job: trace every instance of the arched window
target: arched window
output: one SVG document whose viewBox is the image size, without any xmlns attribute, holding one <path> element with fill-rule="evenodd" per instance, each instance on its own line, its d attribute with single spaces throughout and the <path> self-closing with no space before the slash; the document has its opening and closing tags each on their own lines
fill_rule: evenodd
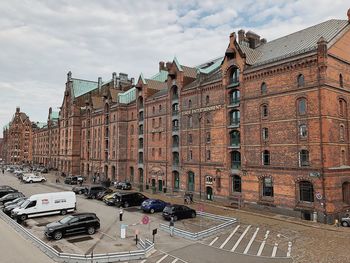
<svg viewBox="0 0 350 263">
<path fill-rule="evenodd" d="M 341 166 L 346 165 L 346 153 L 344 148 L 342 148 L 340 154 L 340 164 Z"/>
<path fill-rule="evenodd" d="M 299 115 L 303 115 L 306 114 L 307 110 L 307 103 L 305 98 L 302 98 L 298 100 L 298 113 Z"/>
<path fill-rule="evenodd" d="M 177 152 L 173 152 L 173 165 L 177 165 L 175 166 L 179 165 L 179 153 Z"/>
<path fill-rule="evenodd" d="M 143 98 L 141 97 L 139 97 L 138 104 L 140 109 L 144 108 L 143 107 Z"/>
<path fill-rule="evenodd" d="M 266 177 L 262 178 L 262 196 L 267 197 L 273 197 L 274 195 L 273 182 L 271 177 Z"/>
<path fill-rule="evenodd" d="M 262 104 L 261 111 L 262 117 L 264 118 L 268 117 L 268 105 L 264 104 L 263 106 Z"/>
<path fill-rule="evenodd" d="M 173 136 L 172 137 L 173 141 L 172 142 L 172 146 L 175 147 L 179 147 L 179 136 L 175 135 Z"/>
<path fill-rule="evenodd" d="M 188 108 L 192 108 L 192 101 L 191 98 L 188 102 Z"/>
<path fill-rule="evenodd" d="M 230 84 L 234 83 L 238 83 L 239 82 L 239 78 L 240 72 L 238 68 L 233 68 L 231 72 L 231 75 Z"/>
<path fill-rule="evenodd" d="M 139 134 L 142 135 L 143 133 L 143 125 L 139 125 Z"/>
<path fill-rule="evenodd" d="M 269 137 L 268 128 L 263 128 L 262 131 L 262 139 L 265 141 L 267 141 Z"/>
<path fill-rule="evenodd" d="M 188 118 L 188 127 L 191 128 L 193 127 L 193 118 L 194 117 L 190 116 Z"/>
<path fill-rule="evenodd" d="M 340 141 L 344 141 L 345 139 L 345 127 L 342 123 L 340 126 L 340 132 L 339 130 L 340 137 Z"/>
<path fill-rule="evenodd" d="M 188 191 L 192 191 L 192 193 L 195 189 L 195 174 L 192 172 L 188 172 L 188 177 L 187 184 L 188 182 L 187 187 Z"/>
<path fill-rule="evenodd" d="M 305 124 L 301 124 L 299 127 L 299 134 L 300 138 L 306 138 L 307 136 L 307 125 Z"/>
<path fill-rule="evenodd" d="M 172 115 L 174 116 L 178 115 L 179 108 L 179 104 L 178 103 L 174 103 L 172 106 Z"/>
<path fill-rule="evenodd" d="M 155 114 L 155 107 L 153 105 L 152 109 L 152 113 Z"/>
<path fill-rule="evenodd" d="M 339 102 L 339 112 L 340 116 L 344 117 L 345 116 L 346 116 L 347 109 L 346 102 L 342 99 L 340 99 Z"/>
<path fill-rule="evenodd" d="M 342 89 L 343 87 L 343 78 L 342 74 L 339 74 L 339 84 Z"/>
<path fill-rule="evenodd" d="M 241 165 L 241 156 L 240 152 L 236 151 L 232 151 L 234 152 L 231 152 L 231 169 L 240 169 Z"/>
<path fill-rule="evenodd" d="M 174 100 L 178 99 L 178 90 L 177 86 L 173 86 L 172 91 L 172 100 Z"/>
<path fill-rule="evenodd" d="M 307 150 L 301 150 L 299 153 L 299 162 L 301 167 L 305 166 L 309 166 L 310 165 L 309 158 L 309 151 Z"/>
<path fill-rule="evenodd" d="M 266 94 L 267 92 L 267 86 L 265 82 L 264 81 L 261 85 L 261 94 Z"/>
<path fill-rule="evenodd" d="M 139 146 L 138 144 L 140 150 L 141 149 L 143 148 L 143 138 L 140 138 L 139 141 Z"/>
<path fill-rule="evenodd" d="M 173 180 L 174 186 L 174 190 L 178 190 L 180 187 L 180 180 L 179 173 L 176 171 L 174 171 L 173 174 Z"/>
<path fill-rule="evenodd" d="M 230 94 L 230 104 L 236 104 L 240 102 L 240 91 L 238 90 L 233 90 Z"/>
<path fill-rule="evenodd" d="M 270 152 L 268 150 L 264 150 L 262 154 L 262 161 L 263 165 L 270 165 Z"/>
<path fill-rule="evenodd" d="M 237 175 L 233 175 L 232 178 L 232 192 L 240 192 L 242 191 L 241 186 L 241 177 Z"/>
<path fill-rule="evenodd" d="M 230 133 L 230 146 L 239 146 L 240 144 L 240 132 L 235 130 L 231 132 Z"/>
<path fill-rule="evenodd" d="M 342 192 L 343 198 L 343 202 L 349 205 L 350 205 L 350 182 L 344 182 L 342 185 Z"/>
<path fill-rule="evenodd" d="M 160 113 L 162 109 L 162 105 L 159 105 L 159 111 Z"/>
<path fill-rule="evenodd" d="M 209 95 L 206 96 L 206 102 L 205 100 L 206 105 L 208 105 L 210 101 Z"/>
<path fill-rule="evenodd" d="M 211 160 L 211 151 L 209 150 L 207 150 L 206 155 L 207 159 L 206 157 L 207 160 Z"/>
<path fill-rule="evenodd" d="M 297 80 L 298 87 L 304 87 L 304 83 L 305 85 L 304 80 L 304 75 L 303 74 L 299 74 Z"/>
<path fill-rule="evenodd" d="M 240 122 L 240 114 L 239 110 L 234 110 L 230 112 L 230 125 L 238 125 Z"/>
<path fill-rule="evenodd" d="M 312 183 L 311 183 L 308 181 L 300 181 L 299 184 L 299 200 L 303 202 L 314 202 L 314 191 Z"/>
</svg>

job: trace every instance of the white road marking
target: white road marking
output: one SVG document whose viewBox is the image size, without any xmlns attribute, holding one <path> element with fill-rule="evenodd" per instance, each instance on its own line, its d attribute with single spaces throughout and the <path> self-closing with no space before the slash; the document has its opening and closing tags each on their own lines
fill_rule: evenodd
<svg viewBox="0 0 350 263">
<path fill-rule="evenodd" d="M 249 242 L 243 253 L 243 254 L 247 254 L 247 253 L 249 250 L 252 244 L 256 237 L 259 230 L 259 228 L 257 228 Z"/>
<path fill-rule="evenodd" d="M 176 263 L 178 260 L 178 258 L 176 258 L 170 263 Z"/>
<path fill-rule="evenodd" d="M 250 224 L 244 231 L 237 241 L 233 248 L 232 247 L 231 251 L 234 252 L 244 237 L 249 230 L 251 226 Z"/>
<path fill-rule="evenodd" d="M 291 254 L 292 242 L 288 242 L 288 248 L 287 253 L 287 257 L 291 257 Z"/>
<path fill-rule="evenodd" d="M 167 257 L 169 256 L 167 254 L 165 255 L 156 262 L 156 263 L 160 263 Z"/>
<path fill-rule="evenodd" d="M 269 230 L 267 230 L 265 234 L 263 242 L 261 244 L 257 253 L 257 256 L 260 256 L 261 255 L 265 245 L 267 239 L 269 234 Z"/>
<path fill-rule="evenodd" d="M 145 263 L 146 261 L 147 260 L 142 260 L 141 263 Z"/>
<path fill-rule="evenodd" d="M 275 257 L 277 252 L 278 244 L 279 243 L 275 243 L 275 245 L 274 245 L 271 257 Z"/>
<path fill-rule="evenodd" d="M 237 227 L 236 225 L 236 227 L 233 231 L 222 244 L 219 248 L 222 249 L 228 242 L 237 231 L 240 226 L 239 224 Z"/>
<path fill-rule="evenodd" d="M 217 241 L 219 237 L 215 237 L 217 238 L 214 238 L 214 241 L 213 239 L 209 245 L 210 246 L 211 246 Z"/>
</svg>

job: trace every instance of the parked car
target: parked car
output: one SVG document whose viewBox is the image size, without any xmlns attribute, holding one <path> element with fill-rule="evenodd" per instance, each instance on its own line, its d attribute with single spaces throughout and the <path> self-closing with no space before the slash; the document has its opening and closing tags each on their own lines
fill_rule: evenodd
<svg viewBox="0 0 350 263">
<path fill-rule="evenodd" d="M 17 207 L 21 206 L 26 200 L 26 198 L 21 198 L 20 201 L 19 201 L 15 203 L 13 203 L 9 205 L 4 206 L 3 211 L 5 214 L 10 215 L 11 215 L 12 210 L 16 208 Z"/>
<path fill-rule="evenodd" d="M 126 193 L 128 192 L 119 192 L 114 195 L 112 199 L 109 199 L 104 202 L 108 205 L 115 205 L 119 207 L 124 207 L 126 208 L 130 206 L 139 206 L 143 203 L 142 202 L 148 199 L 149 198 L 140 193 L 136 192 Z"/>
<path fill-rule="evenodd" d="M 167 205 L 171 205 L 170 204 L 161 200 L 157 199 L 148 199 L 144 201 L 143 201 L 141 205 L 141 209 L 145 212 L 148 212 L 152 214 L 155 212 L 162 212 Z"/>
<path fill-rule="evenodd" d="M 108 187 L 105 191 L 101 192 L 98 193 L 97 198 L 99 200 L 103 200 L 104 197 L 115 192 L 115 190 L 109 188 Z"/>
<path fill-rule="evenodd" d="M 26 197 L 19 197 L 11 201 L 8 201 L 4 203 L 4 207 L 15 204 L 16 203 L 17 203 L 22 200 L 26 199 Z"/>
<path fill-rule="evenodd" d="M 23 176 L 23 182 L 27 183 L 42 182 L 46 182 L 46 178 L 44 176 L 38 175 L 30 175 L 28 176 Z"/>
<path fill-rule="evenodd" d="M 346 216 L 348 217 L 341 218 L 341 225 L 344 227 L 350 227 L 350 216 Z"/>
<path fill-rule="evenodd" d="M 0 198 L 0 205 L 2 205 L 7 202 L 15 200 L 15 199 L 20 197 L 24 197 L 24 194 L 20 192 L 12 192 L 14 193 L 10 193 Z"/>
<path fill-rule="evenodd" d="M 77 214 L 71 215 L 65 217 L 59 221 L 48 224 L 45 228 L 45 237 L 52 238 L 56 240 L 60 240 L 63 236 L 81 233 L 87 233 L 90 235 L 94 234 L 100 227 L 100 221 L 96 214 L 92 213 L 81 213 Z"/>
<path fill-rule="evenodd" d="M 127 190 L 131 190 L 132 188 L 132 187 L 131 183 L 127 182 L 119 182 L 115 185 L 116 189 Z"/>
<path fill-rule="evenodd" d="M 102 186 L 92 186 L 90 187 L 89 187 L 86 193 L 85 194 L 85 195 L 87 198 L 96 199 L 98 194 L 99 193 L 104 191 L 108 188 L 106 188 Z"/>
<path fill-rule="evenodd" d="M 196 211 L 184 205 L 180 205 L 172 204 L 174 205 L 169 205 L 164 208 L 163 213 L 163 217 L 164 219 L 169 220 L 173 217 L 173 220 L 176 221 L 180 219 L 191 218 L 195 218 L 196 216 Z"/>
<path fill-rule="evenodd" d="M 88 188 L 88 186 L 76 186 L 72 188 L 72 191 L 76 193 L 77 194 L 85 194 L 87 192 Z"/>
<path fill-rule="evenodd" d="M 0 189 L 0 198 L 10 193 L 18 192 L 19 191 L 11 187 L 9 187 L 7 188 Z"/>
<path fill-rule="evenodd" d="M 74 185 L 72 184 L 77 184 L 81 181 L 82 183 L 84 180 L 84 178 L 80 176 L 69 176 L 65 178 L 64 182 L 65 184 L 69 184 Z"/>
<path fill-rule="evenodd" d="M 48 173 L 48 169 L 44 167 L 45 168 L 41 168 L 39 171 L 39 172 L 44 173 Z"/>
</svg>

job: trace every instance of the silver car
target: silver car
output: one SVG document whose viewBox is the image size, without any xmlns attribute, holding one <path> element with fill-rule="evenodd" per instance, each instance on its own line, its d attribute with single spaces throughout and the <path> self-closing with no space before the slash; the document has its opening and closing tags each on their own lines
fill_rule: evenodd
<svg viewBox="0 0 350 263">
<path fill-rule="evenodd" d="M 350 215 L 349 215 L 346 217 L 341 219 L 341 225 L 344 227 L 350 227 Z"/>
</svg>

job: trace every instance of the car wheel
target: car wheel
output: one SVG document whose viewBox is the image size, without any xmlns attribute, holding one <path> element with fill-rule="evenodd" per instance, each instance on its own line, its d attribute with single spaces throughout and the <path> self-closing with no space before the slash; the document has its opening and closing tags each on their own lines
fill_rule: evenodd
<svg viewBox="0 0 350 263">
<path fill-rule="evenodd" d="M 349 227 L 349 223 L 345 221 L 344 221 L 341 223 L 343 227 Z"/>
<path fill-rule="evenodd" d="M 82 190 L 81 190 L 77 193 L 81 195 L 82 194 Z"/>
<path fill-rule="evenodd" d="M 96 199 L 96 195 L 92 195 L 91 197 L 92 199 Z"/>
<path fill-rule="evenodd" d="M 150 213 L 152 214 L 156 211 L 154 209 L 150 209 Z"/>
<path fill-rule="evenodd" d="M 178 217 L 177 216 L 173 216 L 173 221 L 177 221 L 178 219 Z"/>
<path fill-rule="evenodd" d="M 192 212 L 191 217 L 194 218 L 196 217 L 196 213 L 194 212 Z"/>
<path fill-rule="evenodd" d="M 124 208 L 128 208 L 129 206 L 128 202 L 125 202 L 124 204 Z"/>
<path fill-rule="evenodd" d="M 27 215 L 23 214 L 22 215 L 21 214 L 19 218 L 21 221 L 25 221 L 27 219 Z"/>
<path fill-rule="evenodd" d="M 44 180 L 43 178 L 41 181 L 42 183 L 46 181 Z"/>
<path fill-rule="evenodd" d="M 90 226 L 87 230 L 87 231 L 89 235 L 93 235 L 95 232 L 95 228 L 92 226 Z"/>
<path fill-rule="evenodd" d="M 61 231 L 56 231 L 55 233 L 54 231 L 53 238 L 56 240 L 60 240 L 61 239 L 63 235 Z"/>
<path fill-rule="evenodd" d="M 30 184 L 34 182 L 32 181 L 31 179 L 29 182 Z"/>
<path fill-rule="evenodd" d="M 61 213 L 61 215 L 66 215 L 67 213 L 67 211 L 66 210 L 62 210 Z"/>
</svg>

